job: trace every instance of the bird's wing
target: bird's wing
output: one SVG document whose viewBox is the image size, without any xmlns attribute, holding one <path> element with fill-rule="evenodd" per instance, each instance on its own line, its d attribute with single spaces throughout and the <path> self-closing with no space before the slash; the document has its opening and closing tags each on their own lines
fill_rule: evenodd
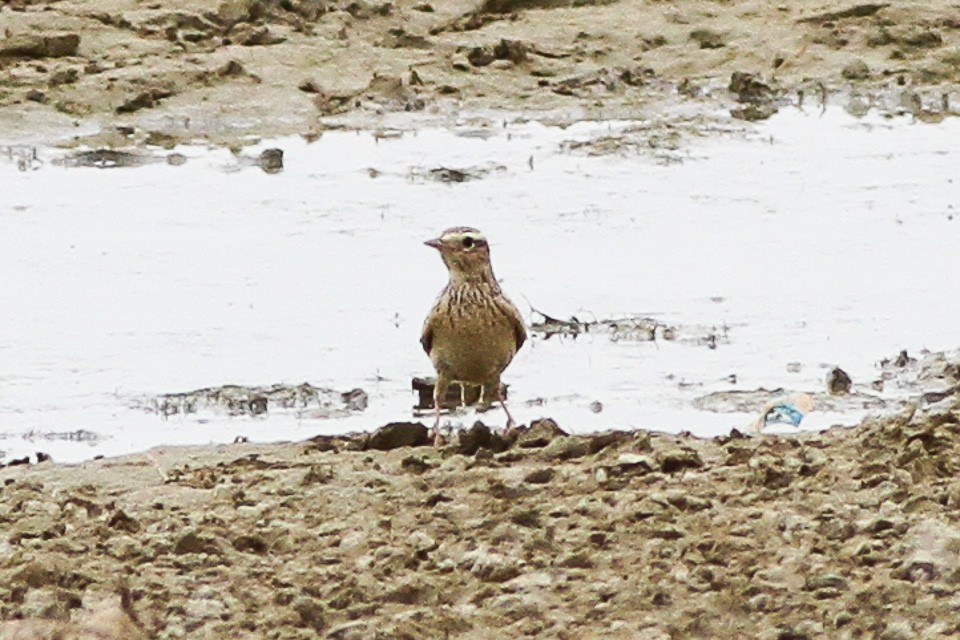
<svg viewBox="0 0 960 640">
<path fill-rule="evenodd" d="M 527 336 L 526 328 L 520 313 L 513 303 L 504 298 L 498 297 L 496 303 L 512 325 L 516 343 L 516 351 L 519 351 L 526 340 Z"/>
<path fill-rule="evenodd" d="M 432 348 L 434 327 L 433 329 L 433 319 L 436 314 L 430 313 L 425 320 L 420 339 L 421 344 L 425 352 L 429 355 Z"/>
</svg>

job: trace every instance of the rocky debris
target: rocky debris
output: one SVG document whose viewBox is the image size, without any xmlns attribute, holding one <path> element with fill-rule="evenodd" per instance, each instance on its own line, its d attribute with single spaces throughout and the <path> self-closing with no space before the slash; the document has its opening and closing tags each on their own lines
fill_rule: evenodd
<svg viewBox="0 0 960 640">
<path fill-rule="evenodd" d="M 356 94 L 350 93 L 331 93 L 326 91 L 312 81 L 307 80 L 299 85 L 300 90 L 310 93 L 318 94 L 313 99 L 313 103 L 317 110 L 323 115 L 334 115 L 348 111 L 358 104 Z"/>
<path fill-rule="evenodd" d="M 690 33 L 690 39 L 696 42 L 701 49 L 715 49 L 725 47 L 725 39 L 724 35 L 715 31 L 708 29 L 696 29 Z"/>
<path fill-rule="evenodd" d="M 552 9 L 579 6 L 588 6 L 614 3 L 618 0 L 484 0 L 479 9 L 479 13 L 507 14 L 530 9 Z"/>
<path fill-rule="evenodd" d="M 942 602 L 960 596 L 957 583 L 959 529 L 951 516 L 960 500 L 957 472 L 960 452 L 960 397 L 936 409 L 866 421 L 858 427 L 784 437 L 737 435 L 713 439 L 641 432 L 615 432 L 585 436 L 560 435 L 550 420 L 540 422 L 546 446 L 522 448 L 520 437 L 500 454 L 475 445 L 494 433 L 480 425 L 460 434 L 459 447 L 433 448 L 422 424 L 388 425 L 374 437 L 384 437 L 384 451 L 371 447 L 371 435 L 327 436 L 303 445 L 252 445 L 164 451 L 67 467 L 17 467 L 0 470 L 0 523 L 9 552 L 0 567 L 0 617 L 45 619 L 44 625 L 80 624 L 82 611 L 122 575 L 132 596 L 125 613 L 135 626 L 123 637 L 136 638 L 141 619 L 157 638 L 179 637 L 186 628 L 199 637 L 245 637 L 246 629 L 286 629 L 296 636 L 370 637 L 376 628 L 407 637 L 461 636 L 479 628 L 513 637 L 523 628 L 543 638 L 596 623 L 597 606 L 633 632 L 652 625 L 721 637 L 728 628 L 756 638 L 774 628 L 779 637 L 820 637 L 838 624 L 855 637 L 924 629 L 932 637 L 960 630 L 960 616 Z M 16 620 L 1 631 L 25 628 Z"/>
<path fill-rule="evenodd" d="M 379 41 L 378 46 L 396 49 L 420 49 L 425 50 L 430 49 L 434 46 L 426 36 L 408 33 L 405 28 L 401 27 L 390 29 L 386 37 Z"/>
<path fill-rule="evenodd" d="M 107 598 L 91 607 L 83 609 L 73 622 L 61 621 L 53 619 L 30 618 L 22 620 L 0 623 L 0 638 L 7 640 L 146 640 L 150 637 L 141 624 L 133 615 L 131 596 L 128 592 L 123 592 L 119 598 Z M 65 611 L 60 617 L 69 619 L 70 613 Z M 81 606 L 81 602 L 70 602 L 71 607 Z"/>
<path fill-rule="evenodd" d="M 841 74 L 845 79 L 852 80 L 863 80 L 870 77 L 870 69 L 866 62 L 861 59 L 857 59 L 844 67 L 841 72 Z"/>
<path fill-rule="evenodd" d="M 456 382 L 449 385 L 445 397 L 440 400 L 441 409 L 452 409 L 477 405 L 480 400 L 481 387 L 474 385 L 462 385 Z M 413 377 L 412 382 L 412 389 L 417 392 L 417 402 L 414 408 L 417 412 L 433 411 L 434 405 L 433 397 L 435 384 L 435 378 Z M 501 383 L 499 391 L 501 397 L 506 399 L 508 394 L 508 385 Z"/>
<path fill-rule="evenodd" d="M 502 39 L 496 45 L 472 47 L 465 52 L 467 61 L 474 67 L 486 67 L 498 60 L 508 61 L 513 64 L 521 64 L 527 60 L 529 48 L 524 42 Z"/>
<path fill-rule="evenodd" d="M 960 383 L 960 352 L 921 352 L 919 359 L 902 350 L 897 356 L 883 359 L 879 362 L 880 378 L 873 384 L 883 389 L 893 388 L 899 392 L 919 397 L 922 404 L 927 405 L 941 402 L 957 393 L 957 388 Z"/>
<path fill-rule="evenodd" d="M 778 108 L 775 102 L 776 93 L 768 83 L 758 74 L 737 71 L 732 74 L 728 87 L 729 91 L 735 94 L 738 102 L 742 103 L 742 106 L 731 109 L 731 114 L 736 118 L 749 121 L 753 121 L 765 119 L 777 112 Z"/>
<path fill-rule="evenodd" d="M 773 91 L 769 84 L 758 74 L 742 72 L 734 72 L 731 76 L 730 82 L 727 89 L 736 95 L 736 99 L 740 102 L 758 102 L 769 100 L 773 95 Z"/>
<path fill-rule="evenodd" d="M 135 112 L 144 109 L 155 107 L 160 100 L 176 95 L 176 91 L 171 85 L 163 84 L 139 92 L 123 101 L 116 109 L 116 114 L 122 114 Z"/>
<path fill-rule="evenodd" d="M 403 422 L 398 422 L 385 425 L 372 433 L 366 443 L 368 449 L 387 451 L 403 447 L 411 447 L 424 446 L 431 443 L 428 428 L 419 423 Z"/>
<path fill-rule="evenodd" d="M 282 149 L 276 148 L 269 148 L 262 151 L 257 156 L 251 156 L 241 153 L 239 149 L 234 149 L 234 154 L 238 162 L 238 167 L 253 166 L 258 167 L 266 173 L 270 174 L 274 174 L 282 172 L 284 167 L 284 153 Z"/>
<path fill-rule="evenodd" d="M 54 162 L 66 167 L 90 167 L 103 169 L 112 168 L 133 168 L 167 161 L 167 157 L 138 151 L 131 151 L 112 149 L 97 149 L 87 151 L 73 152 Z"/>
<path fill-rule="evenodd" d="M 715 102 L 725 95 L 714 90 L 722 77 L 737 69 L 776 72 L 778 99 L 742 101 L 732 107 L 733 116 L 751 121 L 769 117 L 780 103 L 808 85 L 823 84 L 823 94 L 870 89 L 870 106 L 895 112 L 905 106 L 893 103 L 897 85 L 934 86 L 945 94 L 960 76 L 956 62 L 957 20 L 948 7 L 857 2 L 825 11 L 810 0 L 786 7 L 765 5 L 745 16 L 729 3 L 701 14 L 693 8 L 673 8 L 665 14 L 654 4 L 625 9 L 608 0 L 490 0 L 470 6 L 347 0 L 225 0 L 200 6 L 116 5 L 80 0 L 77 6 L 28 0 L 9 0 L 5 5 L 11 23 L 0 37 L 0 108 L 16 111 L 23 103 L 46 105 L 74 119 L 157 110 L 176 118 L 173 109 L 192 103 L 198 110 L 190 137 L 240 141 L 247 133 L 228 135 L 209 123 L 223 112 L 281 135 L 311 127 L 315 115 L 308 100 L 297 100 L 296 88 L 309 73 L 316 111 L 325 116 L 356 110 L 441 112 L 448 108 L 500 108 L 528 112 L 575 107 L 637 118 L 638 108 L 652 100 Z M 615 152 L 642 152 L 648 140 L 669 161 L 683 160 L 668 152 L 675 142 L 672 130 L 660 122 L 661 135 L 646 136 L 622 147 L 612 138 L 593 148 Z M 196 68 L 218 66 L 231 55 L 250 72 L 220 76 Z M 371 74 L 392 77 L 409 74 L 412 68 L 420 73 L 420 83 L 370 85 Z M 76 79 L 43 62 L 82 54 Z M 930 110 L 921 101 L 918 119 L 933 121 L 951 114 L 949 107 Z M 214 86 L 221 79 L 243 77 L 250 82 L 218 92 Z M 779 41 L 792 29 L 799 40 L 796 47 Z M 175 104 L 165 104 L 165 90 L 179 96 Z M 31 108 L 26 116 L 39 119 L 46 110 Z M 871 73 L 851 62 L 860 57 Z"/>
<path fill-rule="evenodd" d="M 245 46 L 266 46 L 279 44 L 286 41 L 286 37 L 275 34 L 266 26 L 256 26 L 247 24 L 243 24 L 236 27 L 230 31 L 227 37 L 227 42 L 239 44 Z"/>
<path fill-rule="evenodd" d="M 584 95 L 603 95 L 613 93 L 621 93 L 632 87 L 645 87 L 655 75 L 654 71 L 648 67 L 641 66 L 629 67 L 617 67 L 608 68 L 604 67 L 592 72 L 570 76 L 554 82 L 542 79 L 539 84 L 548 88 L 556 94 L 577 97 L 584 97 Z M 543 51 L 537 50 L 538 55 L 544 55 Z"/>
<path fill-rule="evenodd" d="M 62 34 L 40 35 L 27 34 L 9 35 L 0 41 L 0 57 L 47 58 L 54 58 L 76 56 L 80 42 L 80 36 L 75 33 L 60 33 Z"/>
<path fill-rule="evenodd" d="M 531 422 L 529 427 L 525 429 L 522 428 L 518 430 L 515 445 L 521 448 L 544 448 L 557 438 L 568 434 L 560 428 L 555 421 L 549 418 L 544 418 Z"/>
<path fill-rule="evenodd" d="M 463 455 L 471 456 L 482 450 L 487 450 L 493 453 L 500 453 L 507 450 L 514 440 L 501 433 L 493 430 L 477 420 L 469 429 L 457 431 L 456 451 Z"/>
<path fill-rule="evenodd" d="M 807 393 L 779 388 L 771 389 L 760 388 L 751 390 L 733 390 L 712 392 L 693 399 L 693 406 L 701 410 L 724 413 L 730 412 L 743 413 L 757 413 L 774 406 L 782 399 L 800 393 L 811 398 L 813 402 L 812 411 L 842 412 L 857 409 L 868 409 L 875 410 L 895 408 L 903 404 L 872 395 L 853 391 L 843 395 L 833 395 L 825 392 L 817 393 Z"/>
<path fill-rule="evenodd" d="M 411 83 L 411 77 L 396 75 L 375 73 L 365 89 L 358 94 L 355 99 L 358 105 L 363 106 L 366 102 L 371 108 L 387 111 L 420 111 L 424 109 L 426 103 L 415 87 L 415 83 Z"/>
<path fill-rule="evenodd" d="M 834 367 L 829 372 L 826 379 L 826 384 L 828 392 L 832 395 L 845 395 L 850 393 L 852 386 L 852 379 L 845 371 L 838 367 Z"/>
<path fill-rule="evenodd" d="M 844 9 L 820 13 L 797 20 L 798 23 L 813 23 L 817 24 L 830 23 L 840 20 L 852 18 L 861 18 L 875 15 L 876 13 L 889 6 L 889 3 L 863 3 Z"/>
<path fill-rule="evenodd" d="M 555 336 L 574 338 L 584 334 L 607 334 L 612 341 L 654 341 L 658 339 L 708 347 L 713 349 L 730 341 L 727 327 L 672 326 L 664 324 L 653 318 L 643 316 L 595 320 L 582 320 L 574 316 L 566 320 L 553 317 L 534 309 L 537 319 L 531 323 L 530 329 L 533 333 L 542 335 L 545 340 Z"/>
<path fill-rule="evenodd" d="M 294 410 L 299 417 L 322 418 L 348 415 L 353 412 L 363 411 L 367 405 L 367 394 L 360 389 L 343 392 L 315 387 L 307 383 L 295 386 L 277 384 L 265 387 L 252 387 L 237 385 L 204 388 L 188 392 L 162 394 L 154 398 L 142 399 L 135 403 L 136 407 L 165 416 L 193 414 L 202 411 L 213 411 L 235 416 L 255 416 L 283 410 Z"/>
<path fill-rule="evenodd" d="M 458 184 L 484 178 L 495 173 L 506 171 L 506 166 L 495 163 L 470 167 L 437 167 L 427 168 L 415 167 L 410 170 L 410 177 L 449 184 Z"/>
</svg>

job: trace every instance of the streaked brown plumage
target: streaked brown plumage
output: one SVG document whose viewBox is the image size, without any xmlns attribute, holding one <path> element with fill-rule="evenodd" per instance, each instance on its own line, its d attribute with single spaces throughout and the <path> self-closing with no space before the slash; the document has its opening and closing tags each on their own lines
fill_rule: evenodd
<svg viewBox="0 0 960 640">
<path fill-rule="evenodd" d="M 438 249 L 449 273 L 449 281 L 425 321 L 421 341 L 437 372 L 434 399 L 436 421 L 433 429 L 439 428 L 440 402 L 452 382 L 481 386 L 481 406 L 498 399 L 507 414 L 509 427 L 515 424 L 500 393 L 500 375 L 526 340 L 526 330 L 519 311 L 503 293 L 492 271 L 487 240 L 479 230 L 467 227 L 455 227 L 445 230 L 438 238 L 425 242 L 429 246 Z"/>
</svg>

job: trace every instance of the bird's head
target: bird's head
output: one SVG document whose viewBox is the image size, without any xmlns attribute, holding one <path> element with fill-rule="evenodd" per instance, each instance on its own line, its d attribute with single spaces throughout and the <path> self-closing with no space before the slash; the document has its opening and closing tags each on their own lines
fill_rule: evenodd
<svg viewBox="0 0 960 640">
<path fill-rule="evenodd" d="M 479 231 L 473 228 L 465 227 L 453 227 L 442 232 L 439 237 L 426 241 L 425 245 L 438 249 L 453 279 L 476 279 L 493 278 L 490 262 L 489 246 L 486 237 Z"/>
</svg>

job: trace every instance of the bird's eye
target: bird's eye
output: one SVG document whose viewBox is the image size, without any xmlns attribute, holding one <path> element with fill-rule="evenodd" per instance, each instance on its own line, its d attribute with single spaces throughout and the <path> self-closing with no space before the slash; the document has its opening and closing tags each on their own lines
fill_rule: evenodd
<svg viewBox="0 0 960 640">
<path fill-rule="evenodd" d="M 462 246 L 467 249 L 472 248 L 475 244 L 475 242 L 473 238 L 468 236 L 469 237 L 465 237 L 462 241 Z"/>
</svg>

